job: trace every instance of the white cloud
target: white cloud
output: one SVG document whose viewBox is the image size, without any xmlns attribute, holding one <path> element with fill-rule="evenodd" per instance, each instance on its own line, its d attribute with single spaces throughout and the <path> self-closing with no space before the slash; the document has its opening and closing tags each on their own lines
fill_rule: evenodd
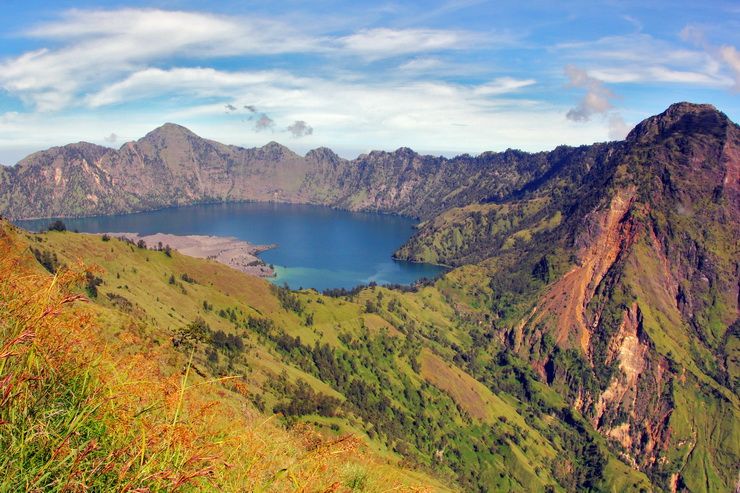
<svg viewBox="0 0 740 493">
<path fill-rule="evenodd" d="M 706 54 L 712 58 L 715 63 L 715 71 L 719 72 L 723 65 L 729 70 L 731 76 L 728 85 L 732 85 L 733 91 L 740 91 L 740 52 L 733 46 L 729 45 L 725 45 L 717 47 L 707 41 L 705 33 L 703 29 L 695 25 L 686 25 L 680 33 L 680 37 L 686 41 L 702 48 Z"/>
<path fill-rule="evenodd" d="M 148 68 L 132 74 L 123 80 L 114 83 L 87 97 L 85 101 L 90 107 L 96 107 L 173 93 L 183 93 L 199 97 L 211 97 L 215 96 L 228 97 L 231 91 L 242 91 L 251 86 L 269 84 L 285 84 L 299 80 L 284 72 L 270 72 L 266 71 L 254 72 L 229 72 L 216 70 L 212 68 L 175 68 L 168 70 L 156 68 Z"/>
<path fill-rule="evenodd" d="M 6 124 L 14 121 L 19 117 L 19 113 L 17 112 L 11 111 L 13 112 L 8 112 L 1 114 L 0 115 L 0 123 L 2 123 Z"/>
<path fill-rule="evenodd" d="M 436 58 L 421 57 L 419 58 L 414 58 L 400 65 L 399 69 L 406 71 L 426 71 L 438 68 L 444 65 L 443 64 L 442 61 Z"/>
<path fill-rule="evenodd" d="M 477 40 L 481 37 L 466 31 L 460 31 L 429 29 L 399 29 L 377 28 L 364 30 L 338 39 L 338 44 L 343 48 L 348 51 L 363 55 L 369 58 L 380 58 L 415 53 L 444 50 L 469 48 Z"/>
<path fill-rule="evenodd" d="M 629 35 L 604 37 L 594 41 L 558 44 L 553 50 L 575 65 L 588 67 L 588 73 L 607 83 L 659 83 L 686 84 L 710 87 L 721 87 L 731 85 L 731 80 L 722 71 L 722 67 L 713 56 L 702 49 L 687 49 L 643 33 L 634 33 Z M 681 34 L 682 39 L 694 42 L 702 37 L 697 29 L 684 29 Z"/>
<path fill-rule="evenodd" d="M 54 114 L 27 115 L 7 124 L 0 124 L 0 149 L 14 145 L 39 149 L 100 136 L 101 122 L 115 122 L 119 142 L 140 137 L 165 121 L 177 122 L 208 138 L 231 144 L 246 146 L 262 145 L 273 136 L 271 130 L 284 129 L 298 121 L 310 122 L 310 127 L 322 129 L 294 140 L 301 150 L 324 145 L 348 155 L 371 148 L 392 149 L 407 146 L 423 151 L 448 154 L 502 150 L 509 147 L 535 151 L 551 148 L 561 144 L 580 144 L 609 138 L 605 122 L 578 123 L 563 122 L 563 108 L 525 99 L 507 100 L 504 88 L 514 91 L 525 84 L 517 79 L 499 79 L 475 86 L 442 82 L 386 80 L 380 82 L 323 78 L 291 78 L 289 73 L 259 78 L 248 72 L 226 72 L 213 69 L 199 69 L 195 74 L 173 69 L 169 71 L 146 72 L 146 77 L 134 77 L 126 84 L 114 83 L 115 90 L 103 89 L 98 101 L 125 101 L 139 94 L 169 94 L 187 90 L 210 91 L 213 97 L 188 104 L 154 105 L 127 112 L 126 106 L 115 107 L 102 104 L 93 112 L 76 112 L 72 115 Z M 255 132 L 256 121 L 264 113 L 273 123 L 264 127 L 267 132 Z M 225 101 L 241 110 L 224 115 Z M 256 112 L 253 120 L 247 119 L 252 113 L 244 106 L 252 106 Z M 98 143 L 107 144 L 101 136 Z"/>
<path fill-rule="evenodd" d="M 719 48 L 719 53 L 722 59 L 732 71 L 734 76 L 734 84 L 733 89 L 736 91 L 740 91 L 740 52 L 735 47 L 726 45 Z"/>
<path fill-rule="evenodd" d="M 158 63 L 181 57 L 197 60 L 207 60 L 218 57 L 278 55 L 288 53 L 354 54 L 371 59 L 407 54 L 467 47 L 479 36 L 463 31 L 424 29 L 371 29 L 344 36 L 316 36 L 284 22 L 253 17 L 231 17 L 199 12 L 168 11 L 153 9 L 123 9 L 119 10 L 74 10 L 65 12 L 60 19 L 39 25 L 25 32 L 25 36 L 48 40 L 53 47 L 41 49 L 0 61 L 0 88 L 18 96 L 41 111 L 52 111 L 75 105 L 88 93 L 97 93 L 100 86 L 138 74 L 141 78 Z M 86 98 L 92 106 L 106 104 L 105 93 Z"/>
<path fill-rule="evenodd" d="M 567 114 L 567 118 L 574 121 L 587 121 L 595 114 L 602 114 L 607 112 L 614 107 L 611 102 L 615 97 L 614 93 L 604 86 L 602 81 L 588 75 L 586 71 L 573 65 L 569 65 L 564 68 L 565 73 L 569 80 L 568 86 L 575 88 L 585 89 L 586 92 L 577 106 L 569 110 Z"/>
<path fill-rule="evenodd" d="M 631 131 L 632 127 L 626 123 L 624 119 L 618 114 L 613 114 L 609 119 L 609 136 L 610 140 L 623 140 L 627 135 Z"/>
<path fill-rule="evenodd" d="M 533 79 L 517 79 L 509 77 L 499 77 L 488 83 L 479 86 L 474 89 L 474 94 L 487 96 L 498 95 L 514 92 L 522 88 L 533 85 L 537 82 Z"/>
</svg>

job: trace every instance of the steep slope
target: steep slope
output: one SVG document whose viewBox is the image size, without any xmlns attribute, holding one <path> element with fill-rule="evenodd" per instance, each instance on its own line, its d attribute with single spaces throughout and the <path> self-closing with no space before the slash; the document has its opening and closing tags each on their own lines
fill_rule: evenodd
<svg viewBox="0 0 740 493">
<path fill-rule="evenodd" d="M 208 262 L 141 250 L 120 241 L 67 233 L 29 235 L 40 260 L 48 265 L 85 258 L 103 266 L 96 303 L 131 322 L 114 337 L 131 332 L 154 345 L 174 345 L 180 362 L 194 346 L 194 365 L 205 377 L 244 374 L 253 404 L 284 414 L 289 422 L 312 422 L 326 434 L 348 431 L 364 438 L 372 449 L 439 475 L 446 483 L 467 491 L 593 490 L 732 491 L 740 462 L 739 341 L 740 128 L 711 106 L 680 103 L 638 125 L 625 141 L 531 155 L 513 152 L 445 160 L 418 156 L 407 150 L 372 154 L 347 163 L 322 148 L 301 159 L 276 145 L 251 152 L 204 142 L 196 160 L 168 148 L 170 126 L 130 146 L 146 150 L 169 182 L 197 201 L 208 187 L 251 172 L 257 192 L 346 207 L 415 213 L 428 219 L 399 256 L 460 266 L 432 285 L 408 292 L 375 287 L 336 297 L 278 289 Z M 252 156 L 220 179 L 193 169 L 192 163 L 216 162 L 231 151 Z M 193 342 L 190 327 L 201 316 L 211 330 Z M 201 142 L 178 126 L 170 128 L 185 141 Z M 158 197 L 148 191 L 147 207 L 179 196 Z M 273 164 L 282 159 L 290 171 L 291 183 Z M 319 163 L 308 172 L 303 166 L 312 159 Z M 235 334 L 250 351 L 238 350 Z"/>
<path fill-rule="evenodd" d="M 168 372 L 188 364 L 197 383 L 224 378 L 221 398 L 230 404 L 244 398 L 266 413 L 281 413 L 279 420 L 299 431 L 307 424 L 329 443 L 350 434 L 368 445 L 371 461 L 364 471 L 341 473 L 342 480 L 366 474 L 365 491 L 374 491 L 375 472 L 383 471 L 401 485 L 427 484 L 432 490 L 493 491 L 570 490 L 589 486 L 618 490 L 633 484 L 649 488 L 649 481 L 612 455 L 588 422 L 541 382 L 525 363 L 499 345 L 486 365 L 488 378 L 479 380 L 463 369 L 462 348 L 480 341 L 434 287 L 405 292 L 376 287 L 343 297 L 325 297 L 313 291 L 289 292 L 211 261 L 141 249 L 124 241 L 71 233 L 52 232 L 26 235 L 34 254 L 48 267 L 74 265 L 79 257 L 100 267 L 87 283 L 90 299 L 103 313 L 101 336 L 112 346 L 126 345 L 121 356 L 150 358 Z"/>
<path fill-rule="evenodd" d="M 512 349 L 527 360 L 553 388 L 559 389 L 573 408 L 584 414 L 626 460 L 650 474 L 658 487 L 674 490 L 728 491 L 737 481 L 739 406 L 737 381 L 738 339 L 738 271 L 740 226 L 739 173 L 740 128 L 711 106 L 681 103 L 638 125 L 625 142 L 614 146 L 608 156 L 574 180 L 563 179 L 567 167 L 518 199 L 489 206 L 483 211 L 492 227 L 489 235 L 481 238 L 479 229 L 467 226 L 478 211 L 474 206 L 446 213 L 423 227 L 416 239 L 401 252 L 420 252 L 419 258 L 434 254 L 458 255 L 467 251 L 481 252 L 484 275 L 471 275 L 469 267 L 448 276 L 444 291 L 467 317 L 485 324 Z M 456 250 L 440 239 L 466 235 L 473 240 Z M 490 218 L 505 217 L 502 227 Z"/>
<path fill-rule="evenodd" d="M 50 275 L 34 260 L 35 254 L 49 270 L 71 260 L 63 251 L 52 251 L 46 237 L 26 235 L 0 220 L 0 405 L 0 488 L 4 491 L 230 491 L 348 491 L 352 490 L 383 491 L 390 487 L 402 491 L 449 491 L 446 487 L 427 475 L 404 468 L 364 446 L 357 437 L 346 433 L 322 434 L 309 427 L 296 426 L 289 430 L 259 412 L 251 402 L 252 388 L 232 366 L 228 376 L 209 374 L 194 345 L 173 347 L 170 332 L 156 322 L 177 313 L 174 305 L 158 312 L 149 294 L 134 299 L 153 305 L 141 305 L 114 292 L 129 288 L 112 288 L 114 279 L 134 285 L 126 275 L 113 277 L 98 267 L 87 270 L 72 262 Z M 99 238 L 71 240 L 59 234 L 55 239 L 71 248 L 68 255 L 78 255 L 73 245 L 91 247 L 110 258 L 119 252 L 124 259 L 117 267 L 145 275 L 151 266 L 148 255 L 121 242 L 101 242 Z M 250 278 L 231 271 L 248 286 L 231 283 L 232 289 L 250 292 Z M 201 300 L 177 306 L 187 313 Z M 224 341 L 234 342 L 234 336 L 221 340 L 220 352 L 224 358 Z"/>
</svg>

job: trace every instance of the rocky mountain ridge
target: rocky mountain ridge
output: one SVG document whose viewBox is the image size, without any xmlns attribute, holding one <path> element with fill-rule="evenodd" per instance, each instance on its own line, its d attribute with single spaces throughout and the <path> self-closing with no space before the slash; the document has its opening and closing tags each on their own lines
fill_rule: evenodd
<svg viewBox="0 0 740 493">
<path fill-rule="evenodd" d="M 135 212 L 195 203 L 246 200 L 317 204 L 352 210 L 375 211 L 429 218 L 451 207 L 477 202 L 501 199 L 548 173 L 560 161 L 578 159 L 590 148 L 559 148 L 549 153 L 532 154 L 511 150 L 500 153 L 487 152 L 478 156 L 462 155 L 451 159 L 420 155 L 405 147 L 392 152 L 375 151 L 352 160 L 343 159 L 327 148 L 314 149 L 302 157 L 276 142 L 252 149 L 229 146 L 199 137 L 184 127 L 168 123 L 154 130 L 138 141 L 127 143 L 117 150 L 82 142 L 35 153 L 22 160 L 15 166 L 0 170 L 0 213 L 15 219 L 79 216 Z"/>
<path fill-rule="evenodd" d="M 450 292 L 459 310 L 531 364 L 544 381 L 561 392 L 572 407 L 588 419 L 625 461 L 646 472 L 656 485 L 669 491 L 730 491 L 737 478 L 737 432 L 740 413 L 738 339 L 740 253 L 737 241 L 740 236 L 740 127 L 709 105 L 678 104 L 638 125 L 623 143 L 610 144 L 591 167 L 571 161 L 530 190 L 498 203 L 476 204 L 448 211 L 428 222 L 398 254 L 418 260 L 450 260 L 483 268 L 483 275 L 466 265 L 450 274 Z M 467 358 L 472 369 L 478 355 Z"/>
</svg>

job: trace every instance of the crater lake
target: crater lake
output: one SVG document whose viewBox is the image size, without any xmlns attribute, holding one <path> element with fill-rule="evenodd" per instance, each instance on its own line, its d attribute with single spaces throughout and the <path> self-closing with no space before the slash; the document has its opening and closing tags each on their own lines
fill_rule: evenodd
<svg viewBox="0 0 740 493">
<path fill-rule="evenodd" d="M 254 244 L 278 246 L 259 254 L 265 262 L 274 266 L 277 275 L 269 280 L 279 284 L 287 283 L 291 288 L 313 288 L 320 291 L 331 288 L 351 288 L 361 284 L 410 284 L 420 279 L 437 277 L 447 269 L 439 266 L 395 260 L 391 254 L 413 234 L 416 221 L 410 218 L 392 215 L 343 211 L 320 206 L 268 203 L 229 203 L 188 206 L 134 214 L 62 219 L 69 230 L 91 233 L 114 232 L 126 232 L 144 235 L 156 234 L 231 236 Z M 15 221 L 19 226 L 31 230 L 45 229 L 53 219 Z"/>
</svg>

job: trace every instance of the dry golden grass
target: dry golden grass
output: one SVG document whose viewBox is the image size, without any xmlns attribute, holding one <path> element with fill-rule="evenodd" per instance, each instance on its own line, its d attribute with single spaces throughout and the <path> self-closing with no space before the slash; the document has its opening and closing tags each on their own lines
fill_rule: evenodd
<svg viewBox="0 0 740 493">
<path fill-rule="evenodd" d="M 185 491 L 189 490 L 331 492 L 346 491 L 423 491 L 416 476 L 386 463 L 368 453 L 360 439 L 350 436 L 328 439 L 308 427 L 285 430 L 271 417 L 260 416 L 246 401 L 249 389 L 239 376 L 207 380 L 200 376 L 192 364 L 167 345 L 159 346 L 142 339 L 135 331 L 123 331 L 113 343 L 106 341 L 98 327 L 106 309 L 86 303 L 79 287 L 85 276 L 84 265 L 62 270 L 52 277 L 39 269 L 22 240 L 7 224 L 0 223 L 0 449 L 0 491 Z M 178 361 L 176 369 L 164 362 Z"/>
</svg>

